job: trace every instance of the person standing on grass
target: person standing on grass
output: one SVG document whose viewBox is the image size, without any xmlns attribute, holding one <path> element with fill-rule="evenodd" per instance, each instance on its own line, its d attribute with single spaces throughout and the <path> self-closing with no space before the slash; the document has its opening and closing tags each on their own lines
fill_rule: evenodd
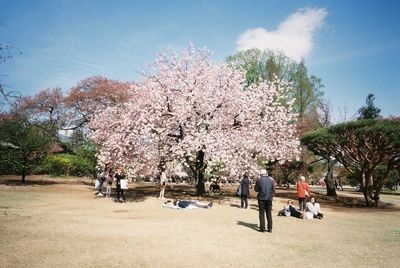
<svg viewBox="0 0 400 268">
<path fill-rule="evenodd" d="M 306 200 L 310 194 L 310 189 L 309 184 L 305 181 L 305 177 L 303 176 L 301 176 L 299 181 L 297 183 L 297 193 L 299 204 L 299 210 L 301 211 L 305 211 L 306 209 Z"/>
<path fill-rule="evenodd" d="M 99 183 L 97 196 L 102 197 L 104 196 L 102 192 L 103 185 L 105 178 L 105 170 L 101 170 L 98 175 L 98 179 Z"/>
<path fill-rule="evenodd" d="M 162 172 L 161 176 L 160 177 L 160 190 L 159 199 L 165 199 L 165 197 L 164 196 L 167 183 L 167 177 L 165 172 Z"/>
<path fill-rule="evenodd" d="M 113 170 L 110 168 L 108 172 L 108 176 L 106 178 L 106 187 L 107 185 L 106 192 L 106 197 L 110 198 L 111 194 L 111 191 L 113 179 Z"/>
<path fill-rule="evenodd" d="M 275 183 L 273 179 L 267 175 L 266 170 L 262 169 L 259 173 L 260 177 L 257 181 L 255 185 L 255 191 L 258 192 L 257 199 L 258 197 L 259 214 L 260 228 L 259 232 L 265 232 L 265 213 L 267 218 L 267 232 L 272 232 L 272 200 L 275 193 Z"/>
<path fill-rule="evenodd" d="M 121 202 L 125 203 L 126 201 L 124 195 L 124 191 L 121 187 L 121 181 L 123 178 L 124 180 L 126 176 L 125 171 L 123 167 L 119 167 L 115 175 L 116 184 L 117 198 L 117 202 Z"/>
<path fill-rule="evenodd" d="M 243 178 L 241 181 L 240 185 L 241 189 L 241 208 L 243 209 L 247 209 L 248 205 L 248 202 L 249 190 L 251 186 L 248 173 L 244 173 Z"/>
</svg>

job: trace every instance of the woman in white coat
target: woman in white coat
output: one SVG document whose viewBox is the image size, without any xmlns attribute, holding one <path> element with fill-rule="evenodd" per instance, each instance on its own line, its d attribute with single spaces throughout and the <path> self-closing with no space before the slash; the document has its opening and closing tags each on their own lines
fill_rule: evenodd
<svg viewBox="0 0 400 268">
<path fill-rule="evenodd" d="M 323 217 L 322 210 L 321 212 L 320 204 L 316 202 L 316 200 L 313 196 L 310 200 L 310 202 L 307 202 L 306 206 L 307 210 L 306 215 L 307 215 L 307 219 L 314 219 L 312 218 L 322 219 Z"/>
<path fill-rule="evenodd" d="M 165 199 L 164 194 L 165 194 L 165 190 L 167 183 L 167 178 L 165 172 L 163 172 L 160 177 L 160 190 L 159 199 Z"/>
</svg>

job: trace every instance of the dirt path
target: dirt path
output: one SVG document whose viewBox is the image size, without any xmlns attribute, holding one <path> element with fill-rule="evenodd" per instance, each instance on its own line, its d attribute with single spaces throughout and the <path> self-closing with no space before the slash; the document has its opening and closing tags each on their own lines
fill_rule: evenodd
<svg viewBox="0 0 400 268">
<path fill-rule="evenodd" d="M 272 234 L 257 232 L 258 216 L 255 199 L 250 200 L 250 208 L 246 210 L 238 209 L 239 200 L 235 199 L 215 205 L 212 209 L 197 209 L 186 211 L 163 208 L 161 201 L 153 197 L 142 196 L 136 199 L 131 196 L 131 201 L 125 204 L 118 204 L 109 199 L 95 197 L 90 186 L 69 184 L 53 184 L 49 185 L 36 185 L 23 187 L 0 185 L 0 267 L 244 267 L 322 267 L 397 267 L 400 248 L 400 235 L 397 231 L 400 227 L 400 212 L 391 210 L 372 211 L 368 209 L 361 210 L 345 208 L 341 210 L 325 207 L 326 218 L 322 220 L 303 220 L 275 216 L 286 199 L 277 197 L 274 202 L 274 226 Z M 167 190 L 166 197 L 173 195 Z"/>
</svg>

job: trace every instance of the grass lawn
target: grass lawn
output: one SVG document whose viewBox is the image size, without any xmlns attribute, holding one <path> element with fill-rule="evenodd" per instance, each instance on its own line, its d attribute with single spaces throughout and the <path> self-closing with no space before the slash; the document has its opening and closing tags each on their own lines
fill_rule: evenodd
<svg viewBox="0 0 400 268">
<path fill-rule="evenodd" d="M 325 216 L 324 220 L 305 220 L 275 216 L 289 197 L 294 198 L 294 190 L 279 190 L 274 202 L 273 221 L 273 233 L 257 233 L 258 219 L 257 201 L 252 191 L 249 210 L 239 209 L 240 199 L 231 196 L 237 186 L 223 186 L 224 197 L 215 200 L 213 209 L 195 209 L 186 211 L 163 208 L 162 202 L 156 198 L 158 192 L 153 184 L 131 184 L 126 204 L 115 203 L 112 199 L 96 197 L 91 186 L 83 183 L 52 180 L 35 179 L 25 187 L 12 184 L 13 179 L 0 178 L 0 267 L 398 267 L 400 248 L 400 195 L 382 196 L 383 201 L 388 202 L 384 209 L 358 208 L 361 196 L 350 192 L 340 192 L 339 202 L 318 195 L 319 190 L 313 191 L 319 198 Z M 192 186 L 174 185 L 166 190 L 166 198 L 182 197 L 195 200 Z"/>
</svg>

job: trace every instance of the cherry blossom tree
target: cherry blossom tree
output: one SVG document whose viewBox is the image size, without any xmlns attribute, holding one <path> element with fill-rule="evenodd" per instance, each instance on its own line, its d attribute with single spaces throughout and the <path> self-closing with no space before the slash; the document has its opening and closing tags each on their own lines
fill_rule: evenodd
<svg viewBox="0 0 400 268">
<path fill-rule="evenodd" d="M 211 52 L 206 49 L 196 49 L 192 45 L 180 54 L 170 51 L 158 55 L 150 71 L 144 74 L 141 82 L 131 86 L 130 98 L 127 102 L 117 106 L 107 108 L 92 121 L 90 126 L 93 130 L 92 137 L 101 147 L 99 155 L 99 164 L 114 163 L 122 164 L 135 171 L 146 167 L 155 173 L 165 170 L 165 163 L 180 162 L 189 167 L 197 182 L 197 192 L 200 196 L 205 193 L 204 182 L 204 175 L 213 164 L 222 163 L 224 169 L 234 177 L 245 170 L 254 171 L 257 167 L 257 160 L 260 156 L 265 159 L 283 161 L 297 158 L 299 154 L 299 141 L 296 135 L 296 115 L 292 113 L 291 103 L 283 94 L 286 85 L 283 81 L 277 80 L 270 83 L 247 85 L 244 73 L 225 64 L 215 64 L 211 62 Z"/>
</svg>

